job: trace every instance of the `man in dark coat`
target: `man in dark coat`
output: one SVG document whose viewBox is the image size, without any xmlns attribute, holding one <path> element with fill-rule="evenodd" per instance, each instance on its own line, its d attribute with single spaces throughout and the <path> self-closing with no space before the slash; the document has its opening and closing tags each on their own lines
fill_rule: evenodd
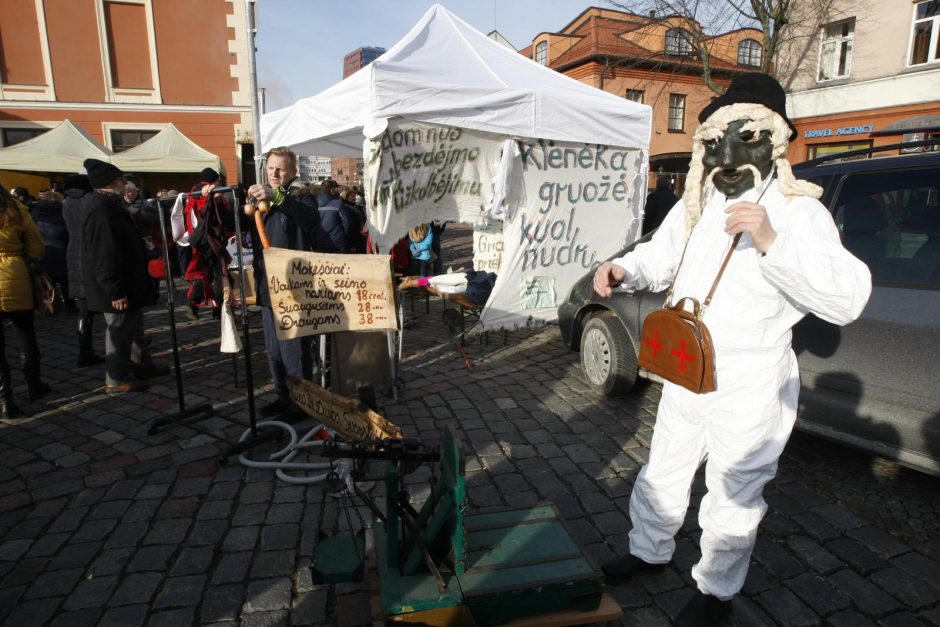
<svg viewBox="0 0 940 627">
<path fill-rule="evenodd" d="M 96 190 L 87 198 L 86 215 L 82 230 L 82 272 L 88 309 L 103 313 L 107 327 L 106 336 L 106 384 L 109 395 L 145 389 L 149 386 L 144 379 L 168 371 L 165 366 L 159 367 L 154 364 L 144 341 L 142 308 L 154 303 L 157 296 L 147 271 L 147 255 L 133 220 L 123 207 L 124 174 L 112 164 L 88 158 L 84 163 L 90 185 Z"/>
<path fill-rule="evenodd" d="M 60 286 L 67 305 L 71 302 L 66 295 L 68 290 L 68 277 L 66 261 L 66 251 L 69 239 L 69 235 L 63 215 L 63 195 L 52 190 L 48 190 L 43 192 L 30 209 L 30 214 L 37 226 L 45 244 L 45 252 L 39 264 L 52 280 Z M 74 309 L 69 306 L 69 313 L 74 313 Z"/>
<path fill-rule="evenodd" d="M 284 147 L 271 149 L 266 156 L 267 184 L 253 184 L 247 191 L 249 202 L 269 201 L 270 209 L 265 215 L 264 226 L 271 246 L 295 250 L 313 250 L 320 219 L 317 209 L 317 202 L 310 193 L 292 194 L 291 187 L 297 176 L 296 154 Z M 310 353 L 310 336 L 288 340 L 278 340 L 265 270 L 263 249 L 259 238 L 255 238 L 253 262 L 256 285 L 256 303 L 261 309 L 267 357 L 277 396 L 276 400 L 260 408 L 262 415 L 275 415 L 297 410 L 293 407 L 285 380 L 288 374 L 308 379 L 312 379 L 312 363 Z"/>
<path fill-rule="evenodd" d="M 66 251 L 66 261 L 68 272 L 68 297 L 75 300 L 77 308 L 77 327 L 79 342 L 79 354 L 77 366 L 81 368 L 96 365 L 104 362 L 104 358 L 96 354 L 93 349 L 93 326 L 94 312 L 89 311 L 85 295 L 82 274 L 82 229 L 87 212 L 87 199 L 93 192 L 86 175 L 70 175 L 65 182 L 65 200 L 63 206 L 63 215 L 69 235 L 68 244 Z"/>
<path fill-rule="evenodd" d="M 657 179 L 656 190 L 648 195 L 646 201 L 644 209 L 643 226 L 642 232 L 645 234 L 659 227 L 665 217 L 672 208 L 678 201 L 678 199 L 672 190 L 672 185 L 668 176 L 661 176 Z"/>
<path fill-rule="evenodd" d="M 322 193 L 316 198 L 319 214 L 319 225 L 316 238 L 316 249 L 321 252 L 334 253 L 350 253 L 350 247 L 349 235 L 354 222 L 348 208 L 338 193 L 338 185 L 335 181 L 328 179 L 322 183 Z"/>
</svg>

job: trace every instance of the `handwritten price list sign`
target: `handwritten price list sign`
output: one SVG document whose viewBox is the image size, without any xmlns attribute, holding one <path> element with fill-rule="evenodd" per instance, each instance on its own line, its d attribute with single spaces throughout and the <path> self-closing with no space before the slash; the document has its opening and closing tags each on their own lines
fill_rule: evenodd
<svg viewBox="0 0 940 627">
<path fill-rule="evenodd" d="M 268 247 L 263 253 L 273 314 L 278 338 L 282 340 L 305 336 L 343 331 L 363 331 L 388 330 L 397 328 L 390 260 L 386 255 L 351 255 L 308 252 Z"/>
</svg>

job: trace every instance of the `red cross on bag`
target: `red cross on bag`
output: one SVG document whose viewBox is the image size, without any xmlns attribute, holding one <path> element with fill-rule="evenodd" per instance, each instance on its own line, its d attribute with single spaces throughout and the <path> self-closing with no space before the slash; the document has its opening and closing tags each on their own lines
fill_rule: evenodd
<svg viewBox="0 0 940 627">
<path fill-rule="evenodd" d="M 701 320 L 701 306 L 694 298 L 682 298 L 676 305 L 660 309 L 649 314 L 644 322 L 642 331 L 643 335 L 638 361 L 639 366 L 667 380 L 697 393 L 709 392 L 716 390 L 714 358 L 711 337 L 707 328 Z M 684 310 L 684 301 L 690 301 L 693 308 L 692 312 Z"/>
<path fill-rule="evenodd" d="M 734 238 L 708 294 L 703 304 L 690 297 L 681 298 L 673 305 L 669 304 L 672 299 L 672 286 L 668 290 L 663 308 L 649 314 L 644 321 L 638 361 L 640 367 L 669 381 L 697 393 L 716 391 L 715 360 L 711 336 L 703 321 L 704 311 L 710 303 L 722 275 L 740 239 L 740 232 Z M 680 268 L 685 254 L 684 250 L 679 266 Z M 691 304 L 691 311 L 686 307 L 686 303 Z"/>
</svg>

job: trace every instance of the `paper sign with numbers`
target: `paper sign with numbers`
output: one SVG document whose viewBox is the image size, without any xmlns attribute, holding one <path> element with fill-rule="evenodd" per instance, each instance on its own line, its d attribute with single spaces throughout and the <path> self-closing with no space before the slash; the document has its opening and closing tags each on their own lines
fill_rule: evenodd
<svg viewBox="0 0 940 627">
<path fill-rule="evenodd" d="M 282 340 L 305 336 L 343 331 L 369 331 L 397 329 L 390 259 L 388 255 L 330 254 L 275 248 L 267 248 L 263 253 L 271 304 L 277 337 Z"/>
</svg>

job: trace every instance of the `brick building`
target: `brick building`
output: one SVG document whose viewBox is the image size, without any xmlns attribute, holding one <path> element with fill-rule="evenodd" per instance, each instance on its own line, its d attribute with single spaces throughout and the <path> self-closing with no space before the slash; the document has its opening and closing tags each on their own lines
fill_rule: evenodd
<svg viewBox="0 0 940 627">
<path fill-rule="evenodd" d="M 347 186 L 363 186 L 363 160 L 359 158 L 341 157 L 333 157 L 332 162 L 332 178 L 342 185 Z M 345 55 L 344 59 L 343 78 L 345 79 L 369 64 L 385 52 L 385 48 L 373 47 L 361 47 Z"/>
<path fill-rule="evenodd" d="M 691 156 L 692 134 L 698 125 L 698 113 L 717 95 L 704 84 L 701 63 L 692 50 L 692 32 L 702 32 L 699 24 L 678 16 L 660 18 L 595 7 L 586 9 L 558 32 L 543 32 L 535 36 L 531 45 L 519 51 L 539 63 L 595 87 L 653 107 L 653 124 L 650 147 L 650 172 L 672 175 L 681 190 Z M 761 31 L 747 28 L 707 37 L 702 43 L 710 52 L 712 81 L 724 89 L 738 73 L 755 70 L 761 63 Z M 650 186 L 655 183 L 655 176 L 650 176 Z"/>
<path fill-rule="evenodd" d="M 250 173 L 252 156 L 251 115 L 245 6 L 244 0 L 78 0 L 3 0 L 0 15 L 0 146 L 7 146 L 35 136 L 69 118 L 96 140 L 116 152 L 141 144 L 171 123 L 196 144 L 220 157 L 230 183 L 242 180 L 242 161 Z"/>
</svg>

